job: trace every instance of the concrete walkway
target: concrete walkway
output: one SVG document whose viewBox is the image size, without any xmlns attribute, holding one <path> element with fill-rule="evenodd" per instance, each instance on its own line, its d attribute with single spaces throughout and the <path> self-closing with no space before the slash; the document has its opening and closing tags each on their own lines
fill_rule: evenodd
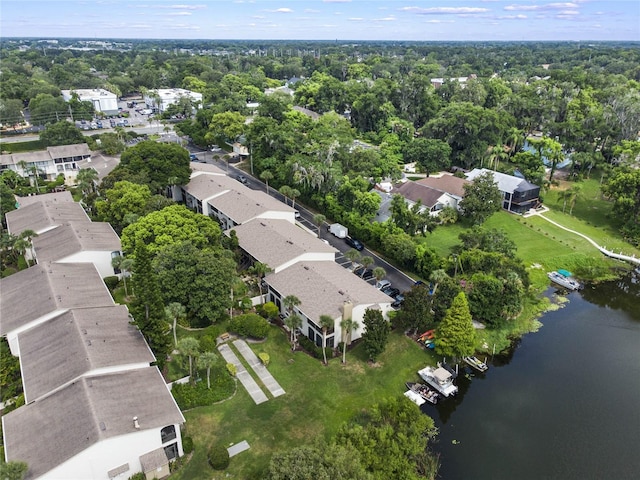
<svg viewBox="0 0 640 480">
<path fill-rule="evenodd" d="M 231 363 L 235 365 L 237 370 L 237 377 L 245 388 L 256 404 L 259 404 L 267 401 L 268 399 L 266 395 L 251 376 L 231 349 L 227 344 L 223 344 L 218 347 L 218 349 L 227 363 Z"/>
<path fill-rule="evenodd" d="M 526 217 L 537 216 L 554 225 L 566 231 L 574 234 L 586 240 L 603 254 L 609 257 L 628 262 L 636 265 L 640 265 L 640 258 L 636 258 L 635 256 L 628 256 L 621 253 L 616 253 L 605 248 L 599 245 L 589 237 L 579 232 L 570 229 L 544 216 L 544 214 L 547 210 L 537 213 L 531 213 Z"/>
<path fill-rule="evenodd" d="M 233 341 L 234 345 L 247 362 L 255 372 L 263 383 L 274 397 L 278 397 L 286 393 L 243 339 Z"/>
<path fill-rule="evenodd" d="M 249 450 L 250 446 L 246 440 L 227 448 L 228 454 L 229 452 L 229 457 L 232 457 L 244 451 Z"/>
</svg>

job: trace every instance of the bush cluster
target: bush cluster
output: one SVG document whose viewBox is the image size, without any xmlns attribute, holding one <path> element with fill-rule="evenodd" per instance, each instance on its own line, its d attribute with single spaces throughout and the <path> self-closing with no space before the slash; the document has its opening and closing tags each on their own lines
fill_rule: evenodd
<svg viewBox="0 0 640 480">
<path fill-rule="evenodd" d="M 113 292 L 117 286 L 119 282 L 119 278 L 118 277 L 114 275 L 115 276 L 108 276 L 103 279 L 105 284 L 110 291 Z"/>
<path fill-rule="evenodd" d="M 303 349 L 310 354 L 315 358 L 319 359 L 323 359 L 322 347 L 317 346 L 316 344 L 307 337 L 301 334 L 298 338 L 298 342 Z M 327 358 L 331 358 L 333 355 L 333 349 L 327 346 L 326 350 Z"/>
<path fill-rule="evenodd" d="M 227 450 L 224 446 L 220 445 L 215 445 L 209 450 L 208 455 L 208 461 L 211 467 L 215 470 L 223 470 L 227 468 L 230 462 L 230 458 Z"/>
<path fill-rule="evenodd" d="M 184 410 L 207 405 L 229 398 L 233 394 L 236 387 L 235 382 L 228 372 L 225 366 L 219 366 L 211 369 L 211 389 L 207 388 L 206 378 L 194 384 L 190 383 L 184 384 L 174 384 L 172 388 L 172 393 L 180 408 Z"/>
<path fill-rule="evenodd" d="M 257 338 L 261 339 L 266 337 L 268 335 L 269 325 L 268 321 L 258 315 L 253 313 L 242 315 L 233 318 L 230 323 L 229 330 L 239 335 L 239 336 Z"/>
<path fill-rule="evenodd" d="M 193 441 L 192 437 L 188 436 L 184 436 L 182 440 L 182 444 L 184 453 L 186 455 L 190 454 L 193 451 L 194 447 Z"/>
</svg>

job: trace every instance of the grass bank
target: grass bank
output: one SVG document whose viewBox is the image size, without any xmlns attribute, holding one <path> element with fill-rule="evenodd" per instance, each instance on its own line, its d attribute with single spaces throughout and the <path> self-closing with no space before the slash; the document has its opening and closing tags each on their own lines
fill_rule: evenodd
<svg viewBox="0 0 640 480">
<path fill-rule="evenodd" d="M 195 449 L 192 460 L 171 478 L 175 480 L 186 480 L 234 478 L 251 480 L 262 478 L 273 453 L 313 442 L 317 437 L 331 438 L 341 425 L 360 410 L 371 406 L 382 398 L 404 393 L 404 382 L 417 378 L 417 370 L 430 363 L 435 364 L 435 358 L 404 335 L 392 333 L 386 350 L 375 366 L 369 366 L 360 346 L 347 354 L 347 364 L 342 366 L 340 358 L 332 359 L 326 367 L 319 361 L 301 352 L 291 352 L 286 335 L 275 326 L 270 332 L 267 341 L 251 348 L 257 353 L 263 350 L 271 356 L 269 370 L 287 393 L 256 406 L 242 386 L 234 397 L 219 404 L 198 408 L 185 412 L 187 434 L 193 438 Z M 226 446 L 246 439 L 252 448 L 231 459 L 231 464 L 225 472 L 215 472 L 207 465 L 206 454 L 208 448 L 218 442 Z"/>
</svg>

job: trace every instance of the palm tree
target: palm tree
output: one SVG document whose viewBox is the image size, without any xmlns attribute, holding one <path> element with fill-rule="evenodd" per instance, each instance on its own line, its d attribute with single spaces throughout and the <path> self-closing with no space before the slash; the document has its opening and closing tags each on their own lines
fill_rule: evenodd
<svg viewBox="0 0 640 480">
<path fill-rule="evenodd" d="M 582 186 L 575 184 L 569 191 L 571 192 L 570 205 L 570 210 L 569 214 L 572 215 L 572 212 L 574 207 L 577 200 L 581 195 Z"/>
<path fill-rule="evenodd" d="M 28 247 L 32 261 L 35 263 L 36 258 L 35 257 L 35 253 L 33 245 L 33 238 L 39 235 L 36 232 L 30 229 L 22 231 L 18 237 L 19 240 L 26 240 L 28 243 Z"/>
<path fill-rule="evenodd" d="M 318 237 L 320 237 L 321 227 L 324 223 L 326 220 L 326 216 L 320 213 L 314 215 L 313 220 L 316 225 L 317 225 L 318 231 Z"/>
<path fill-rule="evenodd" d="M 370 256 L 362 256 L 361 260 L 360 258 L 360 263 L 362 264 L 364 268 L 362 270 L 361 277 L 363 277 L 366 269 L 370 267 L 374 263 L 374 259 Z"/>
<path fill-rule="evenodd" d="M 288 200 L 291 194 L 292 189 L 291 187 L 287 185 L 284 185 L 280 187 L 279 191 L 285 198 L 285 204 L 289 205 L 288 204 Z"/>
<path fill-rule="evenodd" d="M 563 202 L 563 207 L 562 212 L 565 213 L 565 210 L 568 202 L 572 196 L 572 192 L 571 189 L 563 189 L 565 190 L 560 190 L 558 193 L 558 201 L 562 200 Z"/>
<path fill-rule="evenodd" d="M 346 348 L 348 343 L 350 343 L 352 333 L 359 327 L 359 322 L 355 321 L 350 318 L 348 318 L 341 321 L 340 325 L 343 330 L 345 335 L 343 339 L 343 356 L 342 363 L 346 365 Z"/>
<path fill-rule="evenodd" d="M 295 349 L 295 345 L 297 341 L 295 330 L 301 327 L 302 323 L 302 319 L 297 315 L 293 313 L 294 307 L 300 305 L 301 301 L 294 295 L 289 295 L 284 298 L 282 302 L 286 309 L 287 309 L 288 315 L 285 320 L 285 324 L 290 330 L 291 339 L 292 345 L 292 350 Z"/>
<path fill-rule="evenodd" d="M 360 252 L 354 249 L 349 249 L 344 255 L 351 262 L 351 266 L 350 264 L 352 271 L 354 268 L 354 264 L 360 260 L 361 256 Z"/>
<path fill-rule="evenodd" d="M 256 275 L 258 287 L 260 292 L 261 299 L 261 303 L 263 303 L 262 280 L 266 274 L 273 271 L 268 265 L 260 262 L 255 262 L 253 266 L 249 269 L 252 274 Z"/>
<path fill-rule="evenodd" d="M 204 352 L 198 357 L 197 362 L 198 367 L 205 369 L 207 373 L 207 388 L 210 389 L 210 371 L 213 366 L 215 366 L 218 360 L 218 355 L 213 352 Z"/>
<path fill-rule="evenodd" d="M 125 296 L 128 297 L 127 277 L 132 268 L 134 263 L 133 259 L 128 258 L 118 255 L 112 259 L 112 265 L 115 269 L 119 269 L 121 271 L 125 292 Z"/>
<path fill-rule="evenodd" d="M 300 196 L 301 192 L 298 190 L 292 187 L 289 194 L 292 200 L 292 208 L 295 208 L 295 199 Z"/>
<path fill-rule="evenodd" d="M 326 341 L 327 331 L 333 328 L 335 324 L 334 320 L 331 316 L 327 315 L 320 315 L 319 320 L 323 335 L 323 354 L 324 364 L 327 365 L 326 350 Z"/>
<path fill-rule="evenodd" d="M 375 267 L 377 268 L 374 268 L 372 274 L 373 272 L 374 277 L 378 283 L 382 279 L 386 276 L 386 272 L 384 268 L 380 267 Z"/>
<path fill-rule="evenodd" d="M 76 177 L 76 181 L 82 193 L 84 198 L 95 190 L 95 186 L 98 179 L 98 172 L 93 168 L 82 168 L 78 173 Z"/>
<path fill-rule="evenodd" d="M 173 302 L 165 307 L 165 314 L 172 322 L 172 326 L 174 341 L 174 346 L 176 349 L 178 344 L 177 339 L 177 335 L 176 331 L 178 320 L 184 318 L 186 315 L 186 308 L 181 304 L 177 302 Z"/>
<path fill-rule="evenodd" d="M 269 170 L 265 170 L 260 174 L 260 178 L 265 182 L 267 190 L 267 194 L 269 195 L 270 194 L 269 187 L 269 181 L 273 179 L 274 177 L 273 173 Z"/>
<path fill-rule="evenodd" d="M 286 326 L 290 329 L 290 339 L 292 347 L 292 350 L 295 350 L 295 346 L 297 341 L 295 330 L 301 327 L 302 323 L 302 319 L 296 314 L 291 314 L 286 317 L 284 321 Z"/>
<path fill-rule="evenodd" d="M 445 280 L 448 276 L 444 269 L 437 269 L 432 272 L 429 278 L 430 281 L 434 283 L 434 286 L 432 291 L 432 295 L 435 295 L 437 289 L 440 283 Z"/>
<path fill-rule="evenodd" d="M 192 366 L 193 357 L 197 356 L 199 352 L 199 342 L 196 338 L 192 337 L 185 337 L 178 342 L 178 349 L 183 355 L 187 355 L 189 360 L 189 372 L 191 378 L 192 376 Z"/>
</svg>

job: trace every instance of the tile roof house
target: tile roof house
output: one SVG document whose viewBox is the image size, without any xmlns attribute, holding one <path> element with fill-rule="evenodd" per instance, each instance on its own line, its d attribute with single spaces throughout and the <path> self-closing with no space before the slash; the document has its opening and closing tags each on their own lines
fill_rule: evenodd
<svg viewBox="0 0 640 480">
<path fill-rule="evenodd" d="M 334 261 L 337 250 L 291 222 L 284 220 L 257 219 L 232 228 L 236 232 L 240 248 L 253 260 L 269 266 L 274 272 L 278 272 L 300 261 Z M 226 234 L 231 234 L 229 229 Z"/>
<path fill-rule="evenodd" d="M 185 421 L 157 367 L 146 367 L 123 372 L 102 374 L 81 378 L 42 398 L 19 408 L 2 417 L 6 460 L 11 461 L 22 461 L 28 464 L 26 480 L 42 478 L 71 480 L 110 479 L 125 480 L 135 473 L 143 470 L 141 456 L 161 448 L 167 458 L 166 463 L 182 454 L 179 426 Z"/>
<path fill-rule="evenodd" d="M 17 201 L 21 206 L 17 209 L 7 213 L 5 217 L 8 231 L 13 235 L 17 235 L 26 230 L 32 230 L 39 234 L 46 232 L 54 228 L 69 222 L 79 222 L 90 223 L 91 221 L 84 210 L 79 203 L 65 200 L 65 194 L 58 197 L 50 197 L 40 200 L 40 196 L 30 197 L 17 197 Z M 31 199 L 39 199 L 35 202 Z M 22 206 L 24 202 L 26 205 Z"/>
<path fill-rule="evenodd" d="M 282 300 L 289 295 L 294 295 L 302 302 L 294 310 L 303 320 L 301 331 L 320 346 L 322 342 L 322 331 L 319 320 L 320 315 L 328 315 L 334 318 L 334 330 L 327 335 L 327 345 L 333 347 L 343 340 L 340 325 L 342 319 L 351 318 L 359 323 L 359 328 L 351 334 L 353 340 L 360 338 L 364 330 L 363 317 L 367 309 L 380 309 L 386 319 L 393 299 L 347 269 L 331 261 L 304 261 L 298 262 L 279 272 L 269 274 L 265 278 L 268 288 L 267 299 L 282 308 Z"/>
<path fill-rule="evenodd" d="M 78 263 L 93 263 L 102 278 L 114 275 L 115 271 L 112 265 L 112 258 L 121 254 L 121 246 L 120 239 L 109 223 L 99 222 L 76 222 L 72 221 L 39 235 L 32 240 L 37 262 Z"/>
<path fill-rule="evenodd" d="M 521 178 L 490 170 L 484 168 L 480 169 L 476 168 L 466 175 L 468 180 L 472 181 L 479 176 L 488 173 L 492 175 L 494 180 L 503 196 L 503 208 L 510 212 L 522 214 L 539 205 L 540 201 L 539 199 L 540 187 L 529 182 Z"/>
<path fill-rule="evenodd" d="M 39 399 L 83 377 L 132 369 L 148 367 L 155 359 L 138 328 L 132 325 L 127 307 L 119 304 L 107 307 L 73 309 L 18 334 L 18 349 L 26 404 Z"/>
<path fill-rule="evenodd" d="M 17 338 L 18 334 L 34 326 L 69 310 L 79 308 L 113 306 L 114 301 L 93 264 L 42 263 L 0 279 L 0 319 L 0 336 L 7 336 L 12 354 L 17 355 Z"/>
</svg>

